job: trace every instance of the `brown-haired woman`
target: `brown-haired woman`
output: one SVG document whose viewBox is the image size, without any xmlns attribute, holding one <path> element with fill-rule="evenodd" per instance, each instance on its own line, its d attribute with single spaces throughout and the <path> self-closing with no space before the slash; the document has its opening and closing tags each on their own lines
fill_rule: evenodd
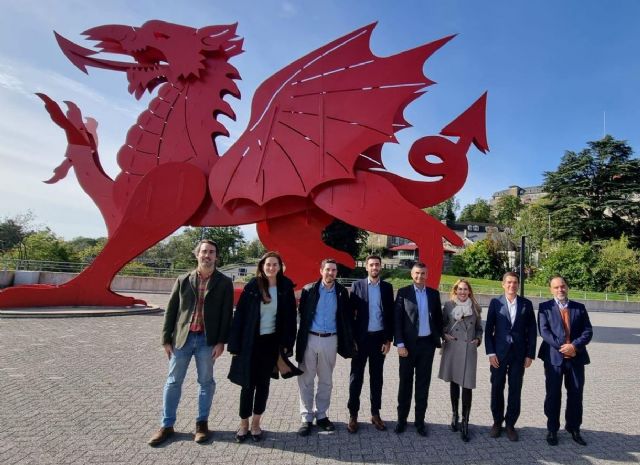
<svg viewBox="0 0 640 465">
<path fill-rule="evenodd" d="M 260 441 L 263 435 L 260 425 L 261 417 L 265 409 L 269 393 L 270 377 L 277 378 L 276 364 L 280 352 L 291 356 L 296 336 L 296 305 L 293 282 L 283 275 L 283 266 L 281 256 L 276 252 L 266 252 L 259 261 L 255 277 L 247 283 L 240 297 L 234 313 L 228 346 L 228 350 L 233 356 L 228 377 L 232 382 L 241 386 L 239 414 L 241 419 L 239 428 L 236 435 L 236 442 L 243 442 L 250 435 L 254 441 Z M 253 414 L 250 426 L 249 419 Z"/>
<path fill-rule="evenodd" d="M 481 322 L 481 308 L 475 299 L 471 286 L 467 280 L 460 279 L 455 282 L 450 294 L 450 300 L 444 304 L 443 309 L 444 339 L 445 338 L 438 377 L 443 380 L 450 383 L 450 392 L 452 411 L 451 430 L 455 432 L 459 426 L 458 408 L 460 395 L 460 388 L 462 388 L 462 422 L 460 426 L 462 441 L 469 442 L 469 431 L 468 426 L 472 397 L 472 391 L 476 384 L 477 356 L 477 349 L 481 342 L 483 332 Z"/>
</svg>

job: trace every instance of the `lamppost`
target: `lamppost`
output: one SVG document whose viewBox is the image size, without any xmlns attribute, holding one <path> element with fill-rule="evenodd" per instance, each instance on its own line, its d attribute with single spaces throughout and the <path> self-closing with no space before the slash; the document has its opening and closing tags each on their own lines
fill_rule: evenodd
<svg viewBox="0 0 640 465">
<path fill-rule="evenodd" d="M 522 234 L 521 238 L 520 251 L 519 258 L 520 256 L 519 263 L 519 269 L 520 291 L 520 295 L 524 298 L 525 286 L 525 271 L 524 267 L 525 257 L 525 240 L 526 236 Z"/>
</svg>

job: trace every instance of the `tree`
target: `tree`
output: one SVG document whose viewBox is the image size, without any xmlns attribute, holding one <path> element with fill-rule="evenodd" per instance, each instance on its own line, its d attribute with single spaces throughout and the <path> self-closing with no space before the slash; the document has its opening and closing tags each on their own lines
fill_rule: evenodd
<svg viewBox="0 0 640 465">
<path fill-rule="evenodd" d="M 95 247 L 100 241 L 100 239 L 91 238 L 85 237 L 76 237 L 71 240 L 66 242 L 66 243 L 72 254 L 72 261 L 79 261 L 86 255 L 85 251 L 91 250 L 92 253 Z"/>
<path fill-rule="evenodd" d="M 488 237 L 469 246 L 460 254 L 455 256 L 452 269 L 453 273 L 459 275 L 477 278 L 492 279 L 500 279 L 506 270 L 505 263 L 498 250 L 497 243 Z"/>
<path fill-rule="evenodd" d="M 437 219 L 441 221 L 445 220 L 452 223 L 456 221 L 456 213 L 460 208 L 459 202 L 454 196 L 449 199 L 434 206 L 425 209 L 425 212 Z"/>
<path fill-rule="evenodd" d="M 619 239 L 611 239 L 603 244 L 597 255 L 597 261 L 593 270 L 594 278 L 596 282 L 597 289 L 602 291 L 631 293 L 640 291 L 640 252 L 630 248 L 628 238 L 624 235 Z"/>
<path fill-rule="evenodd" d="M 502 226 L 513 226 L 517 219 L 523 207 L 522 201 L 518 196 L 507 195 L 499 198 L 495 208 L 495 219 L 498 224 Z"/>
<path fill-rule="evenodd" d="M 166 245 L 167 250 L 167 254 L 172 260 L 174 268 L 181 269 L 189 269 L 194 267 L 196 263 L 196 259 L 193 253 L 196 244 L 202 239 L 209 239 L 215 241 L 218 245 L 218 266 L 230 263 L 234 263 L 237 259 L 237 253 L 239 248 L 243 246 L 244 242 L 244 237 L 239 227 L 227 226 L 229 227 L 211 227 L 203 228 L 199 227 L 191 228 L 192 227 L 185 228 L 183 232 L 170 238 Z"/>
<path fill-rule="evenodd" d="M 549 234 L 549 215 L 548 211 L 544 205 L 543 201 L 539 201 L 528 205 L 521 210 L 518 218 L 511 227 L 511 238 L 514 243 L 518 243 L 521 236 L 527 236 L 527 244 L 535 250 L 541 250 L 544 241 L 550 239 Z"/>
<path fill-rule="evenodd" d="M 23 242 L 28 235 L 33 232 L 31 224 L 33 220 L 33 214 L 29 211 L 25 214 L 17 215 L 13 218 L 5 217 L 0 223 L 0 253 L 7 252 Z"/>
<path fill-rule="evenodd" d="M 594 281 L 592 271 L 596 262 L 597 254 L 593 247 L 589 244 L 580 243 L 576 241 L 568 241 L 564 242 L 559 242 L 551 246 L 546 252 L 546 257 L 541 260 L 540 267 L 534 277 L 534 283 L 547 287 L 551 278 L 555 275 L 559 275 L 563 276 L 571 287 L 588 290 L 594 289 Z"/>
<path fill-rule="evenodd" d="M 552 216 L 554 235 L 560 239 L 570 239 L 586 242 L 619 238 L 625 233 L 634 247 L 640 247 L 640 164 L 640 160 L 632 158 L 633 150 L 625 141 L 616 140 L 608 134 L 602 140 L 587 142 L 588 147 L 578 153 L 566 151 L 556 171 L 545 172 L 544 188 L 548 195 L 548 210 Z"/>
<path fill-rule="evenodd" d="M 266 249 L 258 238 L 256 238 L 244 244 L 239 250 L 238 255 L 244 257 L 244 259 L 258 259 L 262 257 L 266 251 Z"/>
<path fill-rule="evenodd" d="M 336 219 L 325 228 L 322 234 L 322 238 L 323 242 L 332 248 L 346 252 L 351 255 L 354 259 L 359 257 L 362 248 L 366 243 L 368 235 L 366 231 L 350 225 L 340 220 Z M 349 275 L 350 270 L 341 264 L 338 264 L 339 275 L 344 277 Z"/>
<path fill-rule="evenodd" d="M 94 240 L 96 241 L 93 245 L 84 248 L 76 253 L 77 260 L 87 263 L 92 262 L 102 251 L 107 241 L 107 237 L 102 237 Z"/>
<path fill-rule="evenodd" d="M 28 235 L 23 242 L 23 246 L 16 246 L 10 253 L 11 257 L 29 260 L 68 262 L 72 256 L 71 248 L 66 244 L 64 240 L 55 235 L 49 228 Z"/>
<path fill-rule="evenodd" d="M 477 198 L 475 202 L 467 205 L 463 208 L 458 221 L 465 222 L 471 222 L 490 223 L 492 222 L 491 211 L 489 204 L 485 199 Z"/>
</svg>

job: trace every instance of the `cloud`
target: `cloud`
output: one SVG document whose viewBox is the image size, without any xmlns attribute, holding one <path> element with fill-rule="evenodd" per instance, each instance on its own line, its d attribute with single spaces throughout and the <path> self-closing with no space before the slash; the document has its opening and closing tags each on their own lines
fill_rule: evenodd
<svg viewBox="0 0 640 465">
<path fill-rule="evenodd" d="M 139 112 L 139 105 L 133 105 L 125 106 L 117 103 L 85 85 L 81 82 L 48 69 L 43 69 L 24 62 L 17 61 L 0 54 L 0 87 L 17 94 L 35 99 L 34 92 L 44 92 L 61 95 L 74 95 L 86 100 L 98 103 L 116 112 L 135 118 Z"/>
</svg>

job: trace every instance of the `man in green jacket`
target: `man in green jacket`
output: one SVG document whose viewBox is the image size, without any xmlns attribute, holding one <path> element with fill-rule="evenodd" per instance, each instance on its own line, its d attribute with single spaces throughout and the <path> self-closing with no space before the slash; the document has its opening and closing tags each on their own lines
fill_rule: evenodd
<svg viewBox="0 0 640 465">
<path fill-rule="evenodd" d="M 233 285 L 231 280 L 216 269 L 217 244 L 209 240 L 201 240 L 193 251 L 198 261 L 197 269 L 178 278 L 173 288 L 165 314 L 162 335 L 162 343 L 169 362 L 169 371 L 163 394 L 163 410 L 161 427 L 147 443 L 152 446 L 156 446 L 167 440 L 174 432 L 174 425 L 183 382 L 192 357 L 195 357 L 199 387 L 198 406 L 195 438 L 196 443 L 203 443 L 209 439 L 208 419 L 215 389 L 213 374 L 214 361 L 224 352 L 224 345 L 228 340 L 233 308 Z"/>
</svg>

